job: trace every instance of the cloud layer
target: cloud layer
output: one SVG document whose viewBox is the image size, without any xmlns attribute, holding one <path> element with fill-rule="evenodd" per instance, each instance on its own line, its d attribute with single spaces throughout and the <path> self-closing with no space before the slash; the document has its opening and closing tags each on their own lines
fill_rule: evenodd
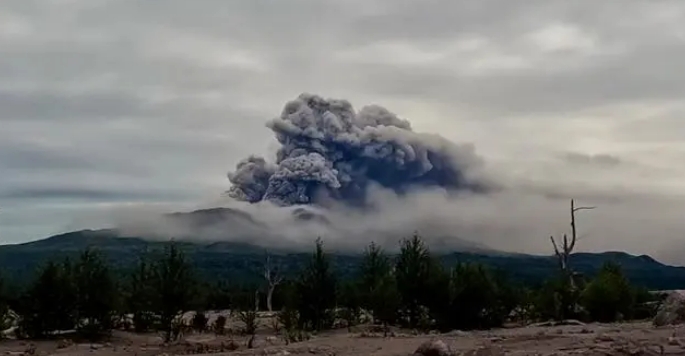
<svg viewBox="0 0 685 356">
<path fill-rule="evenodd" d="M 225 172 L 251 153 L 273 158 L 277 149 L 263 123 L 278 115 L 285 103 L 305 91 L 365 104 L 378 104 L 411 121 L 415 131 L 437 133 L 457 143 L 472 143 L 495 175 L 510 187 L 506 194 L 446 202 L 438 193 L 417 196 L 409 203 L 426 211 L 426 219 L 449 218 L 449 228 L 491 245 L 531 252 L 548 252 L 547 235 L 567 230 L 567 198 L 576 197 L 582 204 L 599 206 L 582 216 L 583 249 L 623 249 L 683 264 L 683 234 L 685 133 L 685 75 L 679 65 L 685 60 L 685 5 L 680 2 L 513 1 L 377 0 L 335 2 L 304 0 L 283 2 L 198 0 L 135 3 L 127 0 L 87 0 L 53 1 L 9 0 L 0 2 L 0 237 L 5 242 L 25 241 L 80 227 L 98 227 L 112 210 L 144 204 L 177 210 L 204 206 L 228 187 Z"/>
</svg>

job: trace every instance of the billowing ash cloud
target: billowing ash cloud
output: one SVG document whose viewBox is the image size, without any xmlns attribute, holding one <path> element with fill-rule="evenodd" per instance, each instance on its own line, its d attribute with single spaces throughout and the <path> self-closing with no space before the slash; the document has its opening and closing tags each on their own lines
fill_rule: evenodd
<svg viewBox="0 0 685 356">
<path fill-rule="evenodd" d="M 287 103 L 281 115 L 267 123 L 281 145 L 273 165 L 260 157 L 251 156 L 239 162 L 234 172 L 227 174 L 232 185 L 228 193 L 232 198 L 250 202 L 269 201 L 279 205 L 324 204 L 328 201 L 340 201 L 357 205 L 365 204 L 369 186 L 376 184 L 402 194 L 415 187 L 440 187 L 457 190 L 484 191 L 486 185 L 470 177 L 469 171 L 482 163 L 471 145 L 457 145 L 437 135 L 413 132 L 409 122 L 401 119 L 383 107 L 372 105 L 355 112 L 351 104 L 345 100 L 327 100 L 316 95 L 302 94 L 296 99 Z"/>
</svg>

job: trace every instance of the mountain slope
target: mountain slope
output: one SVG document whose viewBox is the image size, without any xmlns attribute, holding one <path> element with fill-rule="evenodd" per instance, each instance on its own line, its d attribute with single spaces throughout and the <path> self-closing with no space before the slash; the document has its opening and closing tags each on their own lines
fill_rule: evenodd
<svg viewBox="0 0 685 356">
<path fill-rule="evenodd" d="M 76 255 L 85 248 L 92 247 L 102 251 L 117 269 L 125 270 L 134 263 L 139 253 L 145 249 L 153 251 L 160 250 L 166 242 L 145 239 L 132 236 L 119 236 L 116 230 L 83 230 L 54 236 L 41 240 L 23 244 L 0 246 L 0 267 L 6 275 L 20 281 L 30 278 L 35 268 L 49 259 Z M 223 279 L 235 283 L 256 282 L 260 277 L 260 267 L 264 258 L 264 248 L 245 243 L 223 242 L 204 243 L 181 241 L 180 245 L 194 262 L 201 275 L 210 280 Z M 571 262 L 576 270 L 591 277 L 606 261 L 615 261 L 622 265 L 629 279 L 634 283 L 653 289 L 676 289 L 685 288 L 685 268 L 665 265 L 647 256 L 635 256 L 620 252 L 580 253 L 571 256 Z M 439 256 L 448 266 L 460 262 L 480 262 L 501 270 L 515 280 L 528 284 L 538 284 L 553 275 L 557 269 L 556 259 L 552 256 L 539 256 L 519 254 L 496 254 L 465 252 L 452 252 Z M 282 266 L 287 273 L 293 273 L 306 262 L 310 255 L 308 252 L 276 251 L 271 250 L 273 262 Z M 361 259 L 361 255 L 352 253 L 335 253 L 332 257 L 337 271 L 343 275 L 353 274 Z"/>
<path fill-rule="evenodd" d="M 123 233 L 152 237 L 184 239 L 196 241 L 240 241 L 249 243 L 256 240 L 271 247 L 290 248 L 293 241 L 301 240 L 300 236 L 336 236 L 337 246 L 328 246 L 342 249 L 357 248 L 355 244 L 342 237 L 352 234 L 370 234 L 377 241 L 396 241 L 396 233 L 376 226 L 361 231 L 353 229 L 349 230 L 351 223 L 350 218 L 332 214 L 338 218 L 333 222 L 330 215 L 322 210 L 309 207 L 283 208 L 275 215 L 273 211 L 261 212 L 249 212 L 234 208 L 219 207 L 188 212 L 179 212 L 157 216 L 146 216 L 133 218 L 121 225 Z M 437 248 L 447 247 L 461 251 L 482 252 L 492 250 L 487 246 L 446 234 L 446 236 L 432 236 L 431 245 L 443 244 Z"/>
</svg>

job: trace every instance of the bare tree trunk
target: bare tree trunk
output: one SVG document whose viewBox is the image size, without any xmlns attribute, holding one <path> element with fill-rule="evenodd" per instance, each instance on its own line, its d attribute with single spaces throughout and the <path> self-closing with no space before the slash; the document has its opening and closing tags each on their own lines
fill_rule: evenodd
<svg viewBox="0 0 685 356">
<path fill-rule="evenodd" d="M 259 310 L 259 304 L 260 300 L 259 295 L 259 290 L 255 290 L 255 312 L 258 312 Z"/>
<path fill-rule="evenodd" d="M 267 308 L 269 312 L 272 312 L 273 311 L 272 304 L 272 299 L 274 291 L 276 286 L 272 284 L 270 284 L 268 288 L 267 295 Z"/>
<path fill-rule="evenodd" d="M 576 211 L 593 209 L 596 207 L 576 207 L 573 199 L 572 198 L 570 207 L 571 227 L 571 238 L 570 243 L 566 234 L 563 234 L 561 250 L 552 236 L 549 237 L 553 245 L 554 251 L 559 261 L 559 265 L 561 272 L 568 276 L 571 288 L 575 290 L 575 282 L 572 270 L 569 265 L 569 258 L 575 247 L 577 240 L 576 218 L 575 215 Z"/>
<path fill-rule="evenodd" d="M 278 269 L 272 267 L 270 261 L 270 257 L 267 253 L 266 261 L 265 262 L 263 275 L 267 283 L 267 307 L 269 312 L 273 312 L 272 303 L 272 298 L 276 287 L 283 281 L 284 277 L 279 273 Z"/>
</svg>

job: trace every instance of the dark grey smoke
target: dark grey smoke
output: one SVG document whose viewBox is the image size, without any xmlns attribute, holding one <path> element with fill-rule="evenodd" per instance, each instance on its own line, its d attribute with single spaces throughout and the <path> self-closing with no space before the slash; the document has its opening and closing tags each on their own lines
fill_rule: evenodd
<svg viewBox="0 0 685 356">
<path fill-rule="evenodd" d="M 301 94 L 298 98 L 287 103 L 280 116 L 268 122 L 266 126 L 273 130 L 280 145 L 274 165 L 259 157 L 251 156 L 238 163 L 235 171 L 227 174 L 232 185 L 228 193 L 231 197 L 248 202 L 270 201 L 279 205 L 316 204 L 326 205 L 326 202 L 337 201 L 358 205 L 367 203 L 367 193 L 371 184 L 376 184 L 402 194 L 413 188 L 424 186 L 460 190 L 483 191 L 486 186 L 468 176 L 469 170 L 480 165 L 481 161 L 470 145 L 457 145 L 437 135 L 413 132 L 409 122 L 401 119 L 384 108 L 376 105 L 364 107 L 357 113 L 347 100 L 327 100 L 315 95 Z"/>
</svg>

